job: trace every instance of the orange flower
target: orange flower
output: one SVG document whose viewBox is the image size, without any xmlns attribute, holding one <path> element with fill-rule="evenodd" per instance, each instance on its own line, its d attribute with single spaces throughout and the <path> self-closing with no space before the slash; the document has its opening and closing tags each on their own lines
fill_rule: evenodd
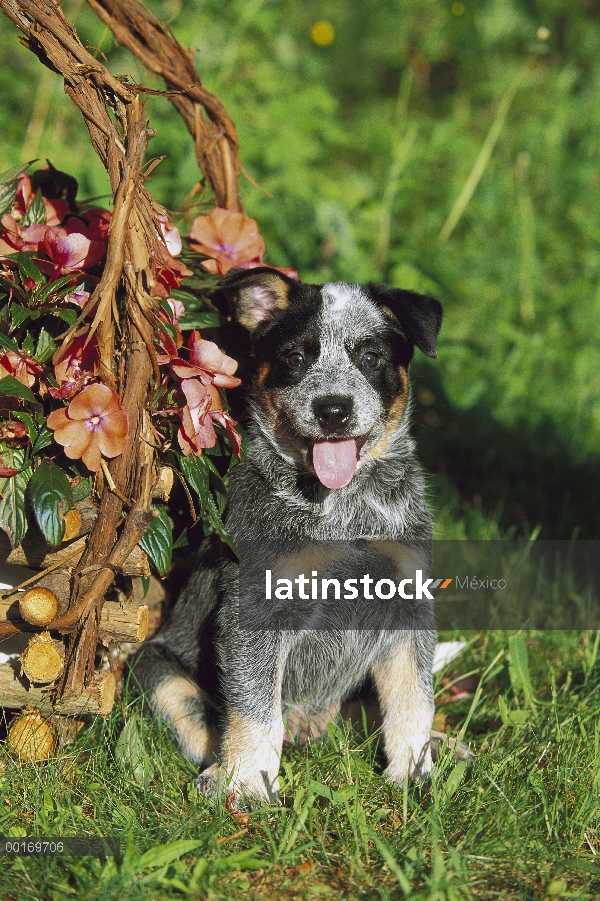
<svg viewBox="0 0 600 901">
<path fill-rule="evenodd" d="M 230 269 L 254 262 L 259 264 L 265 251 L 264 241 L 259 233 L 256 221 L 239 212 L 233 212 L 216 206 L 208 216 L 199 216 L 194 220 L 190 236 L 190 248 L 211 258 L 201 263 L 205 270 L 214 274 L 226 274 Z"/>
<path fill-rule="evenodd" d="M 92 471 L 97 472 L 101 466 L 101 455 L 112 458 L 122 453 L 125 446 L 125 438 L 128 432 L 128 416 L 117 393 L 102 383 L 95 383 L 84 388 L 71 402 L 68 407 L 57 410 L 51 413 L 47 420 L 47 426 L 55 432 L 54 437 L 57 442 L 64 446 L 66 456 L 72 459 L 82 458 L 85 465 Z"/>
</svg>

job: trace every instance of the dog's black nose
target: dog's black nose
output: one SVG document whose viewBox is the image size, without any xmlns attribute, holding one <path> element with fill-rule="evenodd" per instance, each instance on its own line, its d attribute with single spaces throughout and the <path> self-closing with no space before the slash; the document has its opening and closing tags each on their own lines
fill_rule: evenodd
<svg viewBox="0 0 600 901">
<path fill-rule="evenodd" d="M 352 399 L 344 397 L 332 397 L 331 396 L 315 400 L 313 407 L 316 418 L 324 430 L 328 432 L 333 432 L 341 430 L 348 423 L 352 410 Z"/>
</svg>

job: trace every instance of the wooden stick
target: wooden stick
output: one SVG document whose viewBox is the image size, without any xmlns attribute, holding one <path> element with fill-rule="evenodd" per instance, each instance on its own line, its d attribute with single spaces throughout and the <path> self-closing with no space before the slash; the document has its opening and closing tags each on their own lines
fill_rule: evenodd
<svg viewBox="0 0 600 901">
<path fill-rule="evenodd" d="M 127 642 L 136 643 L 144 640 L 148 632 L 149 612 L 147 605 L 125 604 L 111 601 L 104 603 L 100 616 L 99 637 L 103 643 L 116 642 Z M 17 632 L 38 632 L 39 628 L 22 619 L 19 609 L 18 598 L 13 595 L 8 598 L 0 599 L 0 627 L 6 624 L 14 626 L 13 635 Z"/>
<path fill-rule="evenodd" d="M 106 716 L 110 711 L 114 702 L 115 686 L 115 679 L 112 673 L 108 672 L 96 676 L 87 688 L 64 698 L 59 705 L 54 707 L 49 689 L 29 687 L 28 680 L 17 675 L 21 667 L 18 662 L 0 664 L 0 706 L 10 709 L 19 709 L 28 705 L 36 707 L 44 713 L 59 713 L 69 716 L 78 716 L 86 713 Z"/>
</svg>

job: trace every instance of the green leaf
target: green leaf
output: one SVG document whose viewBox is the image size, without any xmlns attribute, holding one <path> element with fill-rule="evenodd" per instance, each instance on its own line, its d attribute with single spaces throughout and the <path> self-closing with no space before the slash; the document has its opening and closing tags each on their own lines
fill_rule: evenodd
<svg viewBox="0 0 600 901">
<path fill-rule="evenodd" d="M 218 314 L 217 308 L 207 295 L 202 294 L 200 295 L 190 293 L 190 291 L 179 288 L 180 289 L 172 288 L 170 294 L 170 296 L 183 302 L 186 309 L 187 314 L 202 308 Z M 197 280 L 197 286 L 200 291 L 205 291 L 207 287 L 207 282 Z M 186 285 L 193 287 L 189 284 L 193 279 L 186 279 Z M 216 280 L 214 284 L 216 287 Z"/>
<path fill-rule="evenodd" d="M 212 528 L 231 549 L 237 553 L 232 539 L 222 521 L 219 510 L 209 489 L 209 475 L 211 464 L 207 457 L 198 457 L 194 455 L 184 456 L 178 454 L 180 468 L 189 484 L 197 494 L 201 502 L 201 512 L 208 520 Z"/>
<path fill-rule="evenodd" d="M 131 773 L 135 782 L 140 785 L 146 784 L 153 778 L 154 770 L 151 759 L 145 747 L 137 714 L 133 713 L 129 717 L 115 745 L 115 757 L 122 768 Z"/>
<path fill-rule="evenodd" d="M 26 400 L 30 403 L 39 405 L 39 401 L 37 401 L 29 387 L 22 384 L 12 376 L 8 375 L 0 379 L 0 397 L 14 397 Z"/>
<path fill-rule="evenodd" d="M 8 298 L 9 294 L 13 300 L 18 299 L 24 303 L 27 303 L 28 299 L 27 293 L 23 291 L 21 287 L 6 278 L 2 275 L 0 275 L 0 285 L 6 293 L 4 296 Z M 2 318 L 7 319 L 7 307 L 4 307 L 2 311 Z"/>
<path fill-rule="evenodd" d="M 29 481 L 29 494 L 36 519 L 40 528 L 49 544 L 56 546 L 62 542 L 65 528 L 64 515 L 71 509 L 73 502 L 71 486 L 65 473 L 53 462 L 47 461 L 40 464 Z"/>
<path fill-rule="evenodd" d="M 30 355 L 33 355 L 35 348 L 34 342 L 31 334 L 28 332 L 23 340 L 21 349 L 26 353 Z"/>
<path fill-rule="evenodd" d="M 16 303 L 12 303 L 10 309 L 11 330 L 17 329 L 30 315 L 31 311 L 27 308 Z"/>
<path fill-rule="evenodd" d="M 154 509 L 158 511 L 158 515 L 152 521 L 146 532 L 138 543 L 146 553 L 161 576 L 166 576 L 171 563 L 173 544 L 173 538 L 171 525 L 166 510 L 164 506 L 155 506 Z"/>
<path fill-rule="evenodd" d="M 32 453 L 37 454 L 51 444 L 53 440 L 53 433 L 45 427 L 41 429 L 41 430 L 32 446 Z"/>
<path fill-rule="evenodd" d="M 179 300 L 184 303 L 186 310 L 196 310 L 202 303 L 202 299 L 187 291 L 181 289 L 172 288 L 169 295 L 174 299 Z"/>
<path fill-rule="evenodd" d="M 85 290 L 83 282 L 78 286 L 72 285 L 74 276 L 71 274 L 63 276 L 48 284 L 39 292 L 38 296 L 40 300 L 45 301 L 48 297 L 56 295 L 64 296 L 64 294 L 74 292 L 79 288 Z M 76 311 L 67 311 L 74 313 Z M 63 290 L 68 287 L 68 290 Z"/>
<path fill-rule="evenodd" d="M 73 502 L 76 503 L 88 497 L 92 490 L 94 478 L 91 476 L 86 478 L 82 478 L 72 489 Z"/>
<path fill-rule="evenodd" d="M 135 865 L 134 873 L 140 873 L 144 870 L 150 868 L 162 867 L 193 851 L 203 843 L 203 839 L 182 839 L 169 843 L 156 846 L 152 848 L 141 856 Z"/>
<path fill-rule="evenodd" d="M 66 322 L 69 327 L 72 327 L 77 320 L 78 314 L 75 310 L 69 308 L 65 308 L 54 311 L 55 315 L 56 315 Z"/>
<path fill-rule="evenodd" d="M 373 830 L 369 828 L 369 834 L 384 861 L 397 880 L 405 896 L 412 894 L 412 890 L 411 885 L 395 856 L 387 846 L 378 836 Z"/>
<path fill-rule="evenodd" d="M 33 254 L 21 252 L 15 256 L 19 269 L 20 276 L 23 281 L 27 278 L 32 278 L 37 286 L 44 285 L 46 284 L 46 279 L 33 261 Z"/>
<path fill-rule="evenodd" d="M 34 198 L 22 219 L 20 223 L 24 226 L 27 226 L 46 223 L 46 214 L 41 189 L 38 188 Z"/>
<path fill-rule="evenodd" d="M 10 540 L 12 547 L 18 546 L 27 532 L 28 524 L 25 498 L 27 486 L 32 472 L 30 467 L 23 469 L 25 458 L 25 451 L 21 448 L 15 448 L 5 445 L 0 445 L 0 450 L 5 464 L 19 470 L 16 475 L 9 478 L 0 478 L 0 528 L 6 532 Z"/>
<path fill-rule="evenodd" d="M 501 718 L 503 725 L 507 725 L 509 723 L 508 712 L 508 708 L 504 696 L 500 695 L 498 699 L 499 710 Z"/>
<path fill-rule="evenodd" d="M 209 493 L 209 475 L 203 458 L 192 455 L 186 456 L 179 454 L 178 455 L 180 469 L 184 475 L 188 483 L 197 494 L 201 502 L 201 508 L 204 509 Z"/>
<path fill-rule="evenodd" d="M 524 639 L 522 635 L 518 635 L 509 637 L 510 667 L 509 667 L 512 686 L 515 692 L 522 690 L 527 704 L 534 702 L 534 690 L 530 679 L 527 648 Z"/>
<path fill-rule="evenodd" d="M 219 314 L 210 312 L 194 312 L 183 315 L 179 320 L 179 325 L 182 330 L 217 328 L 221 325 Z"/>
<path fill-rule="evenodd" d="M 173 550 L 183 547 L 187 547 L 189 545 L 188 536 L 188 530 L 185 526 L 183 530 L 177 539 L 173 544 Z"/>
<path fill-rule="evenodd" d="M 19 354 L 19 347 L 17 343 L 12 339 L 0 332 L 0 346 L 13 351 Z"/>
<path fill-rule="evenodd" d="M 20 163 L 14 166 L 0 174 L 0 184 L 4 184 L 12 180 L 16 180 L 19 175 L 24 174 L 29 167 L 36 160 L 32 160 L 27 163 L 28 164 Z"/>
<path fill-rule="evenodd" d="M 18 186 L 18 176 L 26 172 L 33 160 L 26 164 L 18 164 L 0 174 L 0 217 L 11 211 Z"/>
<path fill-rule="evenodd" d="M 463 760 L 458 762 L 449 775 L 445 787 L 448 801 L 455 793 L 459 787 L 464 777 L 467 767 L 467 761 Z"/>
<path fill-rule="evenodd" d="M 11 211 L 15 200 L 18 184 L 18 180 L 11 180 L 0 183 L 0 217 Z"/>
<path fill-rule="evenodd" d="M 42 326 L 38 339 L 37 347 L 34 355 L 36 360 L 40 363 L 46 363 L 53 355 L 57 346 L 49 333 Z"/>
<path fill-rule="evenodd" d="M 224 482 L 213 461 L 208 457 L 206 457 L 206 465 L 209 471 L 209 482 L 220 513 L 224 510 L 227 498 L 227 490 Z"/>
<path fill-rule="evenodd" d="M 224 525 L 212 495 L 209 494 L 205 508 L 203 511 L 213 529 L 226 544 L 237 554 L 236 548 L 232 538 Z"/>
</svg>

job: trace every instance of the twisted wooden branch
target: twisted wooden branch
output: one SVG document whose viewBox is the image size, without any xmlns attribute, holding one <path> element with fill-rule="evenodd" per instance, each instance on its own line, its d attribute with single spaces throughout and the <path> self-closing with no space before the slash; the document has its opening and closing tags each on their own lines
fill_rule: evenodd
<svg viewBox="0 0 600 901">
<path fill-rule="evenodd" d="M 147 304 L 158 311 L 160 303 L 151 296 L 155 281 L 153 257 L 161 255 L 160 224 L 156 217 L 165 211 L 150 198 L 143 185 L 142 167 L 148 142 L 154 134 L 145 123 L 143 103 L 134 87 L 113 76 L 106 67 L 90 55 L 58 5 L 49 0 L 0 0 L 0 7 L 25 36 L 26 44 L 44 64 L 63 76 L 66 90 L 83 114 L 94 147 L 109 174 L 114 202 L 104 273 L 89 305 L 98 303 L 92 329 L 97 331 L 102 377 L 119 391 L 130 422 L 124 452 L 110 462 L 109 469 L 114 484 L 135 503 L 117 542 L 116 535 L 122 516 L 122 501 L 106 484 L 101 496 L 100 511 L 79 566 L 68 610 L 51 626 L 69 633 L 66 643 L 66 663 L 58 691 L 58 699 L 79 693 L 93 678 L 99 619 L 105 593 L 116 573 L 145 530 L 150 520 L 151 487 L 155 480 L 154 450 L 140 438 L 145 429 L 144 407 L 153 369 L 147 346 L 152 344 L 152 328 L 140 314 L 141 325 L 136 328 L 127 316 L 118 349 L 115 342 L 119 323 L 116 295 L 123 283 L 124 267 L 134 274 L 138 290 L 134 292 L 126 281 L 127 308 L 139 305 L 138 293 L 143 295 Z M 70 329 L 62 345 L 63 353 L 75 331 Z"/>
<path fill-rule="evenodd" d="M 87 0 L 90 6 L 114 34 L 116 42 L 130 50 L 148 70 L 160 76 L 164 81 L 169 92 L 169 99 L 182 117 L 194 141 L 199 167 L 206 176 L 218 206 L 237 211 L 242 209 L 238 189 L 239 160 L 237 135 L 234 124 L 219 99 L 204 87 L 196 71 L 194 63 L 195 51 L 184 49 L 177 41 L 168 26 L 157 19 L 137 0 Z"/>
</svg>

